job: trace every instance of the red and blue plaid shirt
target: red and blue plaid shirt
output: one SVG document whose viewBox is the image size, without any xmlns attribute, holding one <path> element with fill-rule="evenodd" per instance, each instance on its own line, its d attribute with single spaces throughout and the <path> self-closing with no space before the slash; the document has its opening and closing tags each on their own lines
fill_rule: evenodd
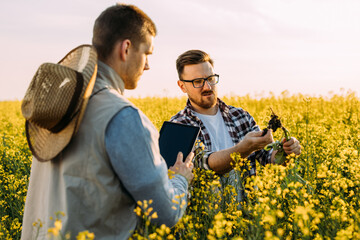
<svg viewBox="0 0 360 240">
<path fill-rule="evenodd" d="M 219 99 L 218 100 L 218 105 L 222 116 L 229 133 L 234 145 L 240 142 L 244 138 L 247 133 L 255 131 L 260 131 L 260 129 L 257 125 L 253 117 L 246 111 L 241 108 L 237 108 L 232 106 L 229 106 Z M 170 121 L 193 126 L 199 126 L 201 130 L 199 134 L 198 138 L 205 146 L 205 153 L 202 158 L 195 160 L 199 162 L 194 164 L 204 169 L 210 170 L 208 163 L 208 158 L 212 152 L 212 146 L 210 136 L 208 131 L 200 119 L 194 114 L 194 110 L 189 100 L 188 100 L 185 108 L 172 117 Z M 262 166 L 271 162 L 271 155 L 272 151 L 259 150 L 255 152 L 248 156 L 250 163 L 251 168 L 249 174 L 254 176 L 256 173 L 256 158 Z"/>
</svg>

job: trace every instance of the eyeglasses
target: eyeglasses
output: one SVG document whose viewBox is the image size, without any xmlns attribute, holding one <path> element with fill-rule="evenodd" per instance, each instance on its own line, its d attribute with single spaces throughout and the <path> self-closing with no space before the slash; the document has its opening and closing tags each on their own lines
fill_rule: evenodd
<svg viewBox="0 0 360 240">
<path fill-rule="evenodd" d="M 213 74 L 215 75 L 211 75 L 206 78 L 198 78 L 191 80 L 181 80 L 180 78 L 180 81 L 186 82 L 190 82 L 192 83 L 194 88 L 202 88 L 204 85 L 206 80 L 210 85 L 216 85 L 219 81 L 219 75 L 217 74 Z"/>
</svg>

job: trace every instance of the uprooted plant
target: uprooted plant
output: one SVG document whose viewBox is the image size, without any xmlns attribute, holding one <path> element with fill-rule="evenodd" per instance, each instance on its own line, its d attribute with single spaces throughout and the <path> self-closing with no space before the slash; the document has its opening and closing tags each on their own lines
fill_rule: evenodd
<svg viewBox="0 0 360 240">
<path fill-rule="evenodd" d="M 275 131 L 280 128 L 283 132 L 284 134 L 284 138 L 285 142 L 291 139 L 291 137 L 290 133 L 282 124 L 280 118 L 276 115 L 272 109 L 273 108 L 270 108 L 271 112 L 271 118 L 268 123 L 268 125 L 264 130 L 263 135 L 265 135 L 269 129 L 273 130 L 273 132 L 277 132 Z M 283 164 L 286 160 L 286 158 L 287 154 L 285 152 L 283 148 L 283 141 L 277 141 L 279 140 L 267 145 L 264 149 L 267 151 L 271 150 L 269 149 L 277 150 L 277 152 L 275 156 L 275 163 L 279 164 Z"/>
<path fill-rule="evenodd" d="M 277 164 L 285 164 L 288 160 L 290 158 L 288 158 L 286 153 L 283 148 L 283 144 L 287 141 L 289 141 L 291 138 L 290 132 L 283 126 L 279 117 L 274 112 L 270 106 L 271 114 L 271 118 L 268 123 L 268 125 L 264 130 L 263 135 L 265 135 L 269 129 L 273 130 L 273 132 L 280 128 L 283 132 L 283 140 L 279 141 L 278 139 L 274 142 L 265 146 L 264 150 L 268 151 L 272 149 L 276 151 L 274 162 Z M 306 181 L 299 175 L 296 169 L 296 168 L 292 169 L 289 169 L 287 177 L 294 180 L 307 185 Z M 309 189 L 311 190 L 312 189 L 309 185 Z"/>
</svg>

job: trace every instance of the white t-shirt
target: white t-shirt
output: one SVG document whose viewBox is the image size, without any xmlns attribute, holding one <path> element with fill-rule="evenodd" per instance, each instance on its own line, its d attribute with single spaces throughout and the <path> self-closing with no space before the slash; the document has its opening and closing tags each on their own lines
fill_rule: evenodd
<svg viewBox="0 0 360 240">
<path fill-rule="evenodd" d="M 217 151 L 232 147 L 234 144 L 231 138 L 227 128 L 221 114 L 220 110 L 218 109 L 217 113 L 214 115 L 206 115 L 195 112 L 195 114 L 203 123 L 208 131 L 210 136 L 212 149 L 208 149 L 211 151 Z"/>
<path fill-rule="evenodd" d="M 212 149 L 207 149 L 214 152 L 232 147 L 235 145 L 232 140 L 229 133 L 221 114 L 220 110 L 219 108 L 215 115 L 206 115 L 195 112 L 195 115 L 202 121 L 209 133 L 211 141 L 211 145 Z M 228 175 L 221 176 L 220 180 L 223 186 L 231 185 L 235 187 L 235 188 L 238 193 L 236 198 L 239 202 L 244 198 L 244 194 L 241 190 L 241 180 L 234 170 L 231 170 Z"/>
</svg>

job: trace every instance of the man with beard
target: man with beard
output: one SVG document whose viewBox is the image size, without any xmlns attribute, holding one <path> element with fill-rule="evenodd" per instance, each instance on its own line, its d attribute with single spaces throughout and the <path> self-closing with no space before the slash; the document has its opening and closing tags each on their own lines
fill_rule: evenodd
<svg viewBox="0 0 360 240">
<path fill-rule="evenodd" d="M 241 157 L 250 159 L 250 167 L 247 175 L 256 175 L 256 159 L 263 165 L 274 162 L 276 151 L 268 151 L 262 150 L 266 145 L 273 142 L 272 133 L 270 129 L 263 137 L 263 131 L 260 130 L 252 116 L 246 111 L 241 108 L 237 108 L 227 105 L 217 97 L 217 84 L 219 81 L 219 75 L 214 72 L 213 61 L 208 54 L 200 50 L 189 50 L 179 56 L 176 62 L 177 71 L 179 76 L 178 85 L 182 91 L 188 95 L 188 99 L 186 107 L 171 118 L 171 121 L 194 126 L 200 126 L 201 130 L 198 138 L 205 146 L 205 154 L 199 159 L 195 159 L 195 165 L 204 169 L 210 169 L 221 175 L 229 172 L 229 178 L 222 177 L 222 182 L 228 182 L 234 186 L 236 175 L 232 169 L 230 154 L 236 152 L 240 153 Z M 284 151 L 288 154 L 295 153 L 297 156 L 301 151 L 301 147 L 298 141 L 293 137 L 283 144 Z M 243 199 L 242 192 L 238 192 L 238 200 Z"/>
</svg>

